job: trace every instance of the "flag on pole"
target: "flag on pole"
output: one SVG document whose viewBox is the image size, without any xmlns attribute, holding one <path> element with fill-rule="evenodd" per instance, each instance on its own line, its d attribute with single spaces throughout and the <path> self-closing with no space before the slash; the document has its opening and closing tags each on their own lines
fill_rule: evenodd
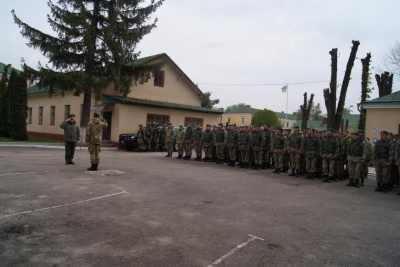
<svg viewBox="0 0 400 267">
<path fill-rule="evenodd" d="M 286 93 L 288 88 L 288 86 L 286 85 L 281 88 L 281 89 L 283 93 Z"/>
</svg>

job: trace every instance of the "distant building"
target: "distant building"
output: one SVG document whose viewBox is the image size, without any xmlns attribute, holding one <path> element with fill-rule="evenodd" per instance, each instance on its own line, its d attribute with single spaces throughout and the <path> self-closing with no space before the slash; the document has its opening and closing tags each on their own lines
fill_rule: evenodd
<svg viewBox="0 0 400 267">
<path fill-rule="evenodd" d="M 222 122 L 224 125 L 228 123 L 229 124 L 234 124 L 237 126 L 250 126 L 252 118 L 255 112 L 260 111 L 260 109 L 257 109 L 253 108 L 249 105 L 244 105 L 246 106 L 240 106 L 236 108 L 226 111 L 222 116 Z"/>
<path fill-rule="evenodd" d="M 275 113 L 279 120 L 281 124 L 282 128 L 288 129 L 290 128 L 296 123 L 297 119 L 296 115 L 291 114 L 287 114 L 283 112 L 275 112 Z"/>
<path fill-rule="evenodd" d="M 358 129 L 358 125 L 360 117 L 360 115 L 358 114 L 344 114 L 346 115 L 342 115 L 343 125 L 343 127 L 341 127 L 340 131 L 346 130 L 350 132 L 352 132 Z M 309 120 L 307 123 L 307 128 L 312 128 L 319 131 L 322 131 L 327 129 L 327 117 L 325 117 L 321 120 Z M 301 128 L 302 121 L 298 120 L 291 128 L 295 126 L 299 126 Z"/>
<path fill-rule="evenodd" d="M 385 130 L 394 134 L 400 134 L 400 90 L 391 94 L 378 98 L 373 99 L 362 103 L 362 108 L 366 109 L 366 122 L 365 133 L 368 138 L 373 142 L 380 139 L 380 132 Z"/>
</svg>

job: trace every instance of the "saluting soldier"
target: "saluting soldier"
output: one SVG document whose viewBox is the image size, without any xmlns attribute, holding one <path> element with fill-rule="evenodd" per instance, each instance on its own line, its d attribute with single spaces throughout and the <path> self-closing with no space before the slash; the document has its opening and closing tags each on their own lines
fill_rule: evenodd
<svg viewBox="0 0 400 267">
<path fill-rule="evenodd" d="M 178 153 L 177 159 L 182 159 L 183 154 L 184 142 L 185 136 L 185 132 L 182 124 L 181 126 L 180 124 L 179 129 L 176 137 L 176 141 Z"/>
<path fill-rule="evenodd" d="M 209 124 L 206 125 L 206 129 L 203 133 L 202 140 L 202 147 L 204 148 L 204 152 L 205 156 L 203 160 L 205 162 L 212 161 L 213 146 L 215 138 L 214 133 L 211 129 L 211 125 Z"/>
<path fill-rule="evenodd" d="M 99 163 L 99 154 L 101 150 L 100 148 L 102 141 L 102 129 L 108 127 L 108 124 L 105 119 L 101 117 L 99 113 L 96 110 L 92 119 L 88 123 L 86 128 L 85 141 L 88 145 L 88 149 L 90 156 L 91 163 L 91 167 L 86 170 L 93 171 L 97 171 Z"/>
<path fill-rule="evenodd" d="M 287 147 L 287 141 L 286 137 L 282 132 L 282 128 L 276 128 L 272 143 L 272 152 L 274 156 L 275 168 L 274 173 L 280 174 L 282 170 L 283 165 L 284 155 L 286 153 Z"/>
<path fill-rule="evenodd" d="M 335 164 L 336 160 L 339 156 L 339 143 L 337 138 L 333 136 L 333 129 L 328 128 L 326 132 L 326 136 L 322 138 L 321 143 L 321 147 L 320 151 L 322 159 L 323 182 L 325 182 L 329 183 L 334 179 L 335 171 Z"/>
<path fill-rule="evenodd" d="M 167 155 L 164 157 L 172 157 L 173 150 L 173 146 L 175 135 L 174 130 L 172 126 L 172 123 L 168 123 L 168 126 L 166 130 L 165 137 L 165 146 L 167 151 Z"/>
<path fill-rule="evenodd" d="M 227 145 L 229 149 L 229 161 L 230 159 L 228 166 L 235 167 L 236 157 L 238 145 L 238 141 L 239 135 L 234 125 L 229 126 L 230 130 L 228 132 Z"/>
<path fill-rule="evenodd" d="M 194 147 L 196 155 L 195 161 L 201 161 L 202 155 L 202 144 L 201 146 L 203 134 L 202 128 L 200 124 L 198 124 L 196 129 L 194 132 L 194 139 L 193 137 L 194 143 Z"/>
<path fill-rule="evenodd" d="M 295 126 L 293 129 L 293 133 L 289 135 L 288 140 L 288 145 L 290 157 L 291 167 L 291 173 L 288 175 L 298 177 L 301 167 L 301 154 L 303 154 L 304 146 L 304 139 L 301 133 L 300 134 L 299 126 Z"/>
<path fill-rule="evenodd" d="M 376 176 L 377 184 L 377 188 L 373 191 L 381 191 L 386 193 L 389 181 L 388 173 L 388 169 L 390 165 L 389 155 L 390 149 L 390 143 L 387 137 L 389 132 L 383 130 L 380 134 L 382 138 L 376 142 L 373 151 L 372 157 L 372 161 L 375 165 Z"/>
<path fill-rule="evenodd" d="M 216 154 L 217 156 L 216 163 L 221 165 L 225 158 L 225 148 L 227 141 L 227 133 L 225 129 L 223 128 L 223 124 L 219 122 L 217 131 L 215 133 L 215 140 Z"/>
<path fill-rule="evenodd" d="M 139 152 L 147 150 L 146 149 L 146 134 L 142 124 L 139 124 L 139 128 L 136 137 L 137 135 L 137 140 Z"/>
</svg>

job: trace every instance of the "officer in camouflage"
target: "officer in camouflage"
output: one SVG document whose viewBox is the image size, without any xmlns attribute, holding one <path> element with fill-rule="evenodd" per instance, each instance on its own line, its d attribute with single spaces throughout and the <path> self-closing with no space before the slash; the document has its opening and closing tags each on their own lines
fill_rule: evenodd
<svg viewBox="0 0 400 267">
<path fill-rule="evenodd" d="M 256 169 L 260 171 L 263 158 L 263 150 L 265 146 L 265 136 L 263 132 L 261 132 L 259 127 L 255 125 L 252 135 L 251 147 L 253 151 L 254 155 L 254 164 L 253 169 Z"/>
<path fill-rule="evenodd" d="M 196 155 L 195 161 L 201 161 L 202 155 L 202 144 L 201 146 L 203 134 L 202 128 L 200 124 L 198 124 L 196 129 L 194 132 L 194 137 L 193 139 L 194 143 L 194 147 Z"/>
<path fill-rule="evenodd" d="M 146 136 L 145 131 L 142 124 L 139 124 L 139 129 L 136 136 L 137 136 L 137 140 L 139 151 L 139 152 L 144 151 L 146 151 Z"/>
<path fill-rule="evenodd" d="M 222 164 L 222 163 L 225 159 L 225 148 L 227 141 L 227 133 L 225 129 L 223 128 L 223 124 L 219 122 L 217 131 L 215 133 L 215 143 L 217 160 L 216 161 L 217 164 Z"/>
<path fill-rule="evenodd" d="M 187 160 L 191 160 L 192 151 L 193 147 L 193 144 L 194 132 L 190 122 L 189 124 L 188 122 L 184 136 L 184 145 L 185 155 L 184 159 Z"/>
<path fill-rule="evenodd" d="M 179 129 L 176 137 L 176 141 L 178 153 L 177 159 L 182 159 L 183 154 L 184 140 L 185 136 L 185 132 L 182 124 L 181 126 L 180 124 Z"/>
<path fill-rule="evenodd" d="M 274 156 L 275 168 L 274 173 L 280 174 L 282 170 L 283 165 L 284 155 L 286 153 L 287 149 L 287 141 L 286 137 L 282 132 L 282 128 L 276 128 L 272 143 L 272 152 Z"/>
<path fill-rule="evenodd" d="M 306 164 L 306 170 L 307 174 L 306 179 L 314 179 L 315 175 L 316 175 L 317 161 L 320 145 L 320 139 L 315 134 L 315 130 L 310 128 L 309 130 L 308 128 L 308 134 L 305 138 L 304 143 L 305 158 Z"/>
<path fill-rule="evenodd" d="M 381 139 L 377 141 L 374 147 L 372 155 L 372 161 L 375 165 L 376 177 L 377 183 L 377 187 L 374 191 L 387 193 L 387 189 L 389 180 L 388 173 L 388 169 L 390 165 L 389 157 L 390 147 L 390 143 L 388 139 L 388 131 L 383 131 L 379 134 L 381 135 Z"/>
<path fill-rule="evenodd" d="M 239 139 L 238 147 L 239 147 L 241 159 L 240 168 L 247 168 L 249 163 L 249 153 L 252 137 L 251 132 L 250 134 L 249 129 L 248 127 L 244 127 L 240 129 L 243 130 L 240 132 Z"/>
<path fill-rule="evenodd" d="M 212 161 L 213 147 L 215 138 L 214 133 L 211 129 L 211 125 L 209 124 L 206 125 L 206 129 L 203 133 L 202 140 L 202 147 L 204 148 L 204 152 L 205 156 L 203 160 L 205 162 Z"/>
<path fill-rule="evenodd" d="M 174 130 L 172 126 L 172 123 L 168 123 L 168 126 L 166 130 L 165 137 L 165 146 L 167 151 L 167 155 L 164 157 L 172 157 L 173 150 L 173 146 L 175 135 Z"/>
<path fill-rule="evenodd" d="M 298 177 L 301 167 L 301 154 L 303 154 L 304 146 L 304 140 L 303 136 L 300 132 L 299 130 L 299 126 L 295 126 L 293 129 L 293 133 L 289 135 L 288 140 L 288 145 L 290 157 L 291 167 L 291 173 L 288 175 Z"/>
<path fill-rule="evenodd" d="M 230 129 L 227 134 L 228 134 L 227 141 L 227 145 L 229 149 L 229 161 L 230 159 L 228 166 L 235 167 L 237 152 L 239 137 L 238 131 L 237 131 L 235 126 L 231 124 Z"/>
<path fill-rule="evenodd" d="M 359 180 L 361 179 L 362 169 L 362 163 L 367 161 L 367 147 L 365 141 L 360 137 L 358 132 L 352 132 L 351 139 L 347 146 L 347 161 L 348 161 L 347 165 L 349 168 L 349 182 L 346 186 L 351 186 L 359 188 Z"/>
<path fill-rule="evenodd" d="M 333 130 L 331 129 L 327 129 L 325 137 L 322 138 L 321 143 L 321 147 L 320 151 L 322 159 L 322 166 L 323 176 L 324 176 L 322 181 L 325 182 L 330 183 L 330 181 L 334 179 L 335 171 L 335 164 L 336 160 L 339 156 L 339 142 L 337 138 L 333 136 Z"/>
<path fill-rule="evenodd" d="M 263 152 L 263 157 L 261 169 L 270 168 L 270 161 L 271 143 L 271 133 L 268 124 L 264 124 L 262 130 L 263 133 L 265 137 L 265 144 Z"/>
<path fill-rule="evenodd" d="M 96 110 L 93 117 L 87 125 L 86 130 L 85 141 L 88 146 L 88 150 L 90 155 L 91 167 L 86 170 L 93 171 L 98 171 L 99 159 L 100 147 L 102 140 L 102 129 L 108 127 L 106 120 L 100 116 L 100 115 Z"/>
</svg>

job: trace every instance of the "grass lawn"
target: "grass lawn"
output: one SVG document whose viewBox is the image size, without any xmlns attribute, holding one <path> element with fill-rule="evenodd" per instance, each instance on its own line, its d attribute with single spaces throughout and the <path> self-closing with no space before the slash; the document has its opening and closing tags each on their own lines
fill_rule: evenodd
<svg viewBox="0 0 400 267">
<path fill-rule="evenodd" d="M 61 141 L 57 140 L 44 138 L 32 136 L 28 136 L 28 140 L 24 142 L 46 143 L 61 143 Z M 0 137 L 0 142 L 20 142 L 22 141 L 12 139 L 10 138 Z"/>
</svg>

